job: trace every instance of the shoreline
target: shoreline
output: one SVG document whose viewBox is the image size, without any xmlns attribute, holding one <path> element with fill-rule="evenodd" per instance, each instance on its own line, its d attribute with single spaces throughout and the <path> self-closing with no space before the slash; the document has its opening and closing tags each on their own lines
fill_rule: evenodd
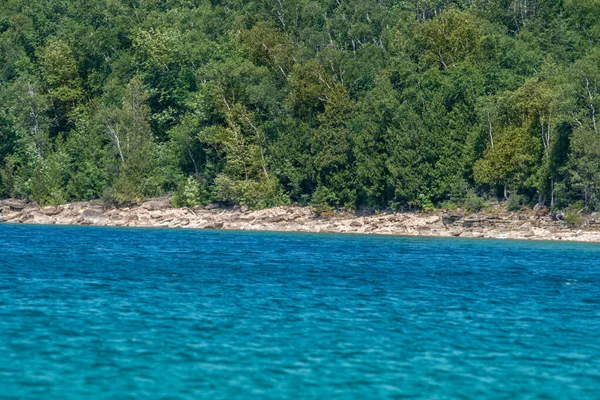
<svg viewBox="0 0 600 400">
<path fill-rule="evenodd" d="M 592 220 L 585 229 L 570 228 L 562 221 L 553 221 L 550 215 L 541 215 L 531 212 L 508 213 L 498 209 L 486 213 L 468 214 L 438 211 L 431 213 L 403 212 L 362 215 L 346 212 L 334 212 L 326 217 L 320 217 L 309 207 L 285 206 L 253 211 L 242 208 L 225 209 L 214 205 L 193 208 L 171 208 L 168 198 L 147 201 L 138 206 L 122 208 L 107 207 L 97 201 L 72 203 L 55 207 L 41 207 L 18 200 L 0 200 L 0 223 L 51 225 L 70 225 L 161 228 L 207 229 L 226 230 L 354 234 L 501 239 L 586 242 L 600 243 L 600 220 Z"/>
</svg>

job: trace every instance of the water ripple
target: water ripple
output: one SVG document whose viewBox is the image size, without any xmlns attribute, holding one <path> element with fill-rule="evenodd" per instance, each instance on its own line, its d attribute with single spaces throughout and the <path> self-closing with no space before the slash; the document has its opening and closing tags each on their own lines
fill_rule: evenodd
<svg viewBox="0 0 600 400">
<path fill-rule="evenodd" d="M 590 244 L 323 235 L 108 228 L 0 225 L 0 399 L 133 399 L 342 398 L 511 399 L 515 398 L 596 399 L 600 390 L 600 252 L 600 246 Z"/>
</svg>

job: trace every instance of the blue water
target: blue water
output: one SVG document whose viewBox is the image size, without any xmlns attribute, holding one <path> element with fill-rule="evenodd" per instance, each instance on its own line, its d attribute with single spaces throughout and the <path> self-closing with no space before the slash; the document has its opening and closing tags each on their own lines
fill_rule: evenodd
<svg viewBox="0 0 600 400">
<path fill-rule="evenodd" d="M 600 245 L 478 240 L 174 230 L 0 225 L 0 399 L 134 399 L 357 398 L 600 399 Z"/>
</svg>

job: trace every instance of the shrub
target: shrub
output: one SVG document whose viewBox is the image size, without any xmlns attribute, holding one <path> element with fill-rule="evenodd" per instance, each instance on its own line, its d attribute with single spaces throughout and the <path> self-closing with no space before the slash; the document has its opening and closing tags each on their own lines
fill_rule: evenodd
<svg viewBox="0 0 600 400">
<path fill-rule="evenodd" d="M 564 218 L 565 223 L 569 226 L 575 228 L 581 227 L 585 221 L 585 217 L 581 214 L 576 212 L 566 212 Z"/>
<path fill-rule="evenodd" d="M 37 164 L 32 177 L 32 199 L 43 205 L 50 205 L 54 206 L 66 203 L 67 197 L 65 188 L 68 176 L 68 156 L 61 151 L 50 154 L 46 160 L 40 158 Z"/>
<path fill-rule="evenodd" d="M 564 220 L 567 225 L 574 228 L 582 226 L 585 221 L 585 217 L 582 212 L 584 208 L 584 203 L 581 201 L 577 201 L 567 208 L 564 213 Z"/>
<path fill-rule="evenodd" d="M 524 196 L 515 193 L 510 195 L 508 199 L 506 204 L 508 212 L 509 211 L 517 211 L 521 210 L 522 206 L 526 204 L 526 200 Z"/>
<path fill-rule="evenodd" d="M 202 204 L 208 204 L 208 194 L 205 181 L 197 177 L 189 176 L 183 183 L 178 186 L 178 189 L 175 194 L 172 201 L 174 207 L 191 207 Z"/>
<path fill-rule="evenodd" d="M 421 208 L 423 212 L 429 212 L 434 210 L 435 208 L 432 202 L 428 197 L 421 193 L 418 197 L 416 202 L 417 206 Z"/>
<path fill-rule="evenodd" d="M 337 204 L 336 203 L 338 199 L 334 192 L 330 191 L 327 187 L 323 186 L 319 186 L 313 194 L 311 201 L 311 205 L 317 215 L 321 217 L 330 215 L 334 210 L 333 204 Z"/>
<path fill-rule="evenodd" d="M 438 208 L 446 210 L 454 211 L 458 208 L 457 204 L 449 200 L 445 201 L 444 201 L 438 205 Z"/>
<path fill-rule="evenodd" d="M 479 196 L 473 192 L 469 192 L 466 197 L 463 204 L 464 209 L 469 212 L 478 212 L 486 208 L 488 204 L 485 198 Z"/>
<path fill-rule="evenodd" d="M 236 204 L 245 205 L 254 209 L 272 207 L 280 205 L 288 204 L 289 200 L 282 190 L 276 177 L 270 176 L 258 181 L 254 180 L 234 180 L 224 174 L 220 174 L 215 178 L 214 185 L 214 198 L 216 201 L 228 204 Z"/>
</svg>

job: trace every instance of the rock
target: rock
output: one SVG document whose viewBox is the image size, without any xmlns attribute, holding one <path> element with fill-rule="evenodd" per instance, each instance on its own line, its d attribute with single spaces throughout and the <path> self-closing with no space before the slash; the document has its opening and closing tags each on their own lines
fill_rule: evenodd
<svg viewBox="0 0 600 400">
<path fill-rule="evenodd" d="M 213 222 L 208 224 L 203 228 L 208 229 L 222 229 L 224 225 L 224 223 L 222 222 Z"/>
<path fill-rule="evenodd" d="M 478 215 L 472 215 L 467 218 L 463 220 L 463 226 L 469 228 L 471 228 L 475 226 L 480 226 L 486 224 L 488 220 L 488 218 L 484 216 Z"/>
<path fill-rule="evenodd" d="M 167 198 L 165 199 L 159 199 L 147 201 L 143 203 L 140 207 L 141 208 L 150 211 L 158 211 L 167 209 L 171 208 L 170 200 Z"/>
<path fill-rule="evenodd" d="M 16 222 L 16 218 L 17 219 L 23 215 L 19 212 L 14 212 L 9 214 L 5 214 L 0 218 L 0 222 Z"/>
<path fill-rule="evenodd" d="M 33 218 L 28 222 L 35 224 L 50 224 L 52 223 L 50 219 L 47 215 L 36 212 L 35 212 L 31 214 Z"/>
<path fill-rule="evenodd" d="M 550 211 L 547 207 L 543 206 L 543 207 L 537 209 L 534 207 L 535 216 L 539 217 L 547 215 L 551 212 Z M 538 203 L 537 205 L 536 203 L 536 207 L 540 204 L 542 203 Z"/>
<path fill-rule="evenodd" d="M 427 223 L 426 218 L 424 218 L 420 216 L 414 216 L 403 222 L 406 227 L 410 227 L 415 228 L 427 225 Z"/>
<path fill-rule="evenodd" d="M 464 218 L 464 214 L 460 213 L 456 212 L 458 213 L 452 213 L 446 214 L 442 216 L 442 221 L 443 225 L 450 225 L 459 220 L 460 220 Z"/>
<path fill-rule="evenodd" d="M 214 210 L 219 208 L 219 205 L 215 203 L 211 203 L 207 205 L 204 208 L 204 209 L 209 210 Z"/>
<path fill-rule="evenodd" d="M 523 224 L 519 227 L 520 230 L 524 230 L 528 231 L 533 229 L 533 224 L 532 226 L 531 222 L 527 222 Z"/>
<path fill-rule="evenodd" d="M 39 211 L 47 216 L 52 216 L 60 214 L 63 210 L 62 207 L 46 207 L 42 209 Z"/>
<path fill-rule="evenodd" d="M 87 209 L 83 211 L 82 215 L 83 221 L 82 223 L 87 224 L 103 224 L 107 222 L 108 221 L 108 217 L 102 213 L 98 211 L 91 209 Z"/>
<path fill-rule="evenodd" d="M 276 215 L 267 219 L 267 222 L 274 223 L 278 223 L 284 221 L 285 221 L 285 216 L 281 215 Z"/>
<path fill-rule="evenodd" d="M 561 212 L 558 213 L 553 216 L 553 219 L 559 221 L 563 221 L 564 219 L 564 214 Z"/>
<path fill-rule="evenodd" d="M 150 211 L 149 213 L 151 218 L 154 219 L 160 220 L 160 219 L 164 218 L 164 213 L 161 211 Z"/>
<path fill-rule="evenodd" d="M 3 204 L 7 206 L 12 210 L 17 211 L 25 209 L 28 205 L 24 201 L 15 199 L 8 199 L 10 200 L 5 200 Z"/>
<path fill-rule="evenodd" d="M 527 238 L 535 236 L 535 234 L 533 230 L 530 230 L 523 233 L 523 237 Z"/>
<path fill-rule="evenodd" d="M 426 224 L 431 225 L 429 224 L 434 224 L 440 221 L 440 217 L 438 216 L 432 216 L 425 218 L 425 220 Z"/>
</svg>

